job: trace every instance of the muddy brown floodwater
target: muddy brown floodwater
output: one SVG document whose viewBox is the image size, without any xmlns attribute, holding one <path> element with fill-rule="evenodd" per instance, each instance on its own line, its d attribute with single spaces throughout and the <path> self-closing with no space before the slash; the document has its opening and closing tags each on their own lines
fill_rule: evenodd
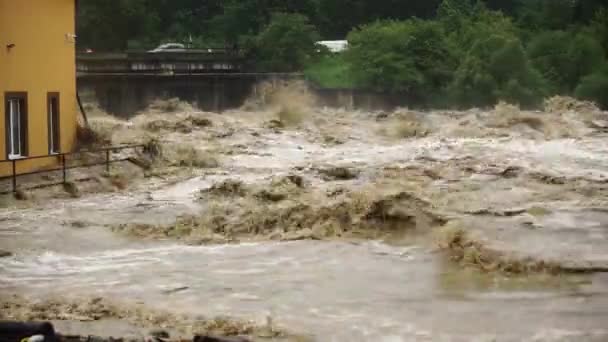
<svg viewBox="0 0 608 342">
<path fill-rule="evenodd" d="M 32 301 L 51 298 L 61 301 L 98 297 L 129 305 L 143 303 L 152 310 L 187 316 L 226 317 L 263 323 L 270 317 L 277 326 L 319 341 L 608 341 L 608 195 L 608 136 L 605 125 L 608 114 L 585 104 L 558 105 L 553 101 L 544 112 L 524 112 L 504 104 L 491 111 L 375 113 L 325 109 L 308 106 L 290 107 L 290 123 L 275 117 L 276 109 L 228 112 L 221 115 L 180 108 L 174 113 L 147 113 L 125 123 L 111 118 L 98 118 L 98 127 L 111 127 L 113 142 L 135 141 L 151 135 L 161 139 L 167 156 L 187 146 L 196 152 L 187 155 L 218 161 L 184 171 L 178 167 L 173 179 L 160 171 L 120 192 L 84 195 L 80 198 L 37 202 L 26 208 L 7 208 L 0 210 L 0 249 L 14 254 L 0 259 L 0 294 L 5 305 L 14 294 Z M 103 328 L 110 335 L 122 332 L 119 321 Z M 446 245 L 439 240 L 456 231 L 460 234 Z M 465 247 L 464 234 L 472 243 Z"/>
</svg>

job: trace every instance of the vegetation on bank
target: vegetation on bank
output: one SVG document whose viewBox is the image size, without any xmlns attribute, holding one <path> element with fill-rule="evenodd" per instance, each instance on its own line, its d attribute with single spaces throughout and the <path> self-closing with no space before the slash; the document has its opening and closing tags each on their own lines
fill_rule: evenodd
<svg viewBox="0 0 608 342">
<path fill-rule="evenodd" d="M 572 95 L 608 106 L 608 11 L 604 0 L 436 0 L 420 2 L 400 2 L 388 0 L 321 0 L 277 1 L 234 0 L 201 2 L 182 0 L 169 2 L 161 0 L 122 0 L 115 3 L 87 2 L 80 7 L 79 33 L 81 46 L 105 50 L 152 47 L 162 41 L 183 41 L 194 47 L 223 46 L 241 48 L 254 70 L 282 72 L 303 71 L 308 79 L 321 86 L 333 88 L 362 88 L 405 95 L 415 105 L 441 107 L 491 106 L 502 100 L 528 107 L 538 106 L 544 97 L 555 95 Z M 345 53 L 334 55 L 313 44 L 320 39 L 342 39 L 346 37 L 351 45 Z"/>
</svg>

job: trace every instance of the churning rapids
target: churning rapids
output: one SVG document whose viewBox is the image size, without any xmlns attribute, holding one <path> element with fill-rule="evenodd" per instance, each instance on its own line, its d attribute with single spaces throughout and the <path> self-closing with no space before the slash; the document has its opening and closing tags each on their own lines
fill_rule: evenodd
<svg viewBox="0 0 608 342">
<path fill-rule="evenodd" d="M 103 297 L 120 303 L 145 303 L 148 307 L 178 314 L 232 317 L 263 322 L 269 317 L 280 326 L 319 341 L 608 341 L 608 274 L 603 272 L 608 266 L 608 135 L 603 124 L 607 114 L 596 110 L 583 118 L 585 109 L 553 109 L 543 113 L 527 113 L 505 106 L 489 112 L 374 113 L 302 108 L 284 109 L 300 112 L 296 123 L 282 124 L 273 111 L 237 111 L 220 115 L 186 109 L 184 113 L 154 114 L 125 123 L 112 121 L 113 140 L 139 136 L 152 120 L 166 120 L 152 130 L 168 144 L 189 144 L 220 159 L 217 167 L 193 170 L 190 175 L 173 181 L 151 177 L 136 182 L 121 192 L 86 194 L 80 198 L 37 201 L 30 206 L 0 210 L 0 249 L 14 254 L 0 259 L 0 296 L 18 295 L 30 299 Z M 224 202 L 229 214 L 243 221 L 222 223 L 223 231 L 212 231 L 214 237 L 255 221 L 250 215 L 278 215 L 298 205 L 303 215 L 319 213 L 323 201 L 341 201 L 340 196 L 354 190 L 377 196 L 370 203 L 392 207 L 383 212 L 391 227 L 372 220 L 369 210 L 356 214 L 354 207 L 346 207 L 362 231 L 370 228 L 358 221 L 379 225 L 373 235 L 347 235 L 348 227 L 333 223 L 330 234 L 326 222 L 309 221 L 316 227 L 303 227 L 304 218 L 267 221 L 247 234 L 232 234 L 230 243 L 193 243 L 194 229 L 189 230 L 187 239 L 177 233 L 147 236 L 141 226 L 137 236 L 116 228 L 135 223 L 149 228 L 173 224 L 184 216 L 213 215 L 208 209 Z M 435 232 L 450 224 L 464 228 L 485 244 L 506 253 L 554 262 L 579 271 L 554 275 L 528 273 L 515 275 L 499 271 L 485 271 L 449 260 L 448 253 L 437 246 Z M 293 187 L 260 203 L 258 194 L 201 196 L 209 187 L 237 179 L 244 188 L 266 187 L 272 178 L 295 174 L 303 179 L 302 189 Z M 195 116 L 210 120 L 205 126 L 175 132 L 174 121 Z M 396 203 L 395 190 L 407 191 L 409 200 Z M 420 211 L 434 220 L 420 220 Z M 336 222 L 327 209 L 323 214 Z M 325 171 L 332 168 L 340 170 L 337 174 Z"/>
</svg>

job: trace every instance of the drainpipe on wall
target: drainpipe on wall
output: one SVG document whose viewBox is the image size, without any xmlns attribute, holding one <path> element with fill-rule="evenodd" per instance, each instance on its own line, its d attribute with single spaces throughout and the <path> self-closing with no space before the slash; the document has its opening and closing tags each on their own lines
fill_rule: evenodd
<svg viewBox="0 0 608 342">
<path fill-rule="evenodd" d="M 82 102 L 78 91 L 77 90 L 76 95 L 77 101 L 86 127 L 89 127 L 88 118 L 86 113 L 82 104 Z"/>
</svg>

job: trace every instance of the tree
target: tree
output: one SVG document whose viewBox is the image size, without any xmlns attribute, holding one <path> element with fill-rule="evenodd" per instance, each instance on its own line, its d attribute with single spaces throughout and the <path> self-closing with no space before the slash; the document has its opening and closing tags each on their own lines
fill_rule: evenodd
<svg viewBox="0 0 608 342">
<path fill-rule="evenodd" d="M 315 43 L 320 39 L 315 27 L 311 25 L 307 17 L 297 14 L 278 13 L 273 16 L 271 21 L 257 36 L 253 41 L 253 52 L 251 57 L 255 58 L 258 69 L 263 71 L 284 72 L 288 72 L 301 70 L 313 57 L 316 52 Z"/>
<path fill-rule="evenodd" d="M 478 3 L 473 7 L 472 1 L 469 5 L 460 5 L 466 10 L 452 11 L 451 19 L 447 20 L 445 16 L 440 16 L 440 21 L 443 25 L 448 38 L 448 42 L 450 49 L 462 60 L 470 50 L 475 42 L 493 35 L 501 35 L 515 38 L 518 37 L 520 32 L 511 19 L 500 12 L 487 10 L 482 4 Z M 442 6 L 448 2 L 445 0 Z"/>
<path fill-rule="evenodd" d="M 566 29 L 574 23 L 575 15 L 575 11 L 579 0 L 520 0 L 520 4 L 518 14 L 518 21 L 521 26 L 533 30 L 555 30 Z"/>
<path fill-rule="evenodd" d="M 501 35 L 493 35 L 489 37 L 480 39 L 475 42 L 457 71 L 449 92 L 454 103 L 462 107 L 479 106 L 490 106 L 501 100 L 526 106 L 533 106 L 539 103 L 545 92 L 545 85 L 541 75 L 531 65 L 519 39 L 513 37 Z"/>
<path fill-rule="evenodd" d="M 593 101 L 600 105 L 603 109 L 608 110 L 608 61 L 597 71 L 583 78 L 580 84 L 576 89 L 575 93 L 577 97 Z"/>
<path fill-rule="evenodd" d="M 452 71 L 456 63 L 446 44 L 444 35 L 440 24 L 436 22 L 419 20 L 399 21 L 385 21 L 367 25 L 350 33 L 348 37 L 350 46 L 347 55 L 359 83 L 375 89 L 406 93 L 414 99 L 423 102 L 427 101 L 435 95 L 445 86 L 449 83 Z"/>
<path fill-rule="evenodd" d="M 101 50 L 123 50 L 127 48 L 129 40 L 156 40 L 159 32 L 159 17 L 154 9 L 149 8 L 146 0 L 102 0 L 98 1 L 81 1 L 79 9 L 79 45 Z"/>
<path fill-rule="evenodd" d="M 437 18 L 442 21 L 444 25 L 449 31 L 460 30 L 475 12 L 477 8 L 477 4 L 475 0 L 443 0 L 437 11 Z"/>
<path fill-rule="evenodd" d="M 544 78 L 550 82 L 551 87 L 554 92 L 565 94 L 571 94 L 582 78 L 590 73 L 603 62 L 603 53 L 602 48 L 598 41 L 591 35 L 583 33 L 576 34 L 572 32 L 560 31 L 546 31 L 535 36 L 530 43 L 528 48 L 528 52 L 534 66 L 543 74 Z"/>
<path fill-rule="evenodd" d="M 605 57 L 608 58 L 608 8 L 602 7 L 596 13 L 591 24 L 591 32 L 601 43 L 604 50 Z"/>
</svg>

